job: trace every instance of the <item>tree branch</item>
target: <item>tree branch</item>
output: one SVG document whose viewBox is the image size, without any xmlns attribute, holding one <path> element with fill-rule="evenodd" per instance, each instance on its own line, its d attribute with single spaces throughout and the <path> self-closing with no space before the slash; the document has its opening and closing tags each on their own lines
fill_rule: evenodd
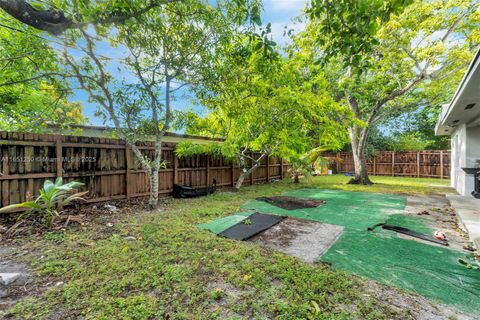
<svg viewBox="0 0 480 320">
<path fill-rule="evenodd" d="M 61 34 L 68 29 L 79 29 L 91 24 L 113 24 L 122 23 L 131 18 L 138 17 L 156 7 L 172 2 L 183 1 L 181 0 L 156 0 L 152 1 L 145 7 L 133 12 L 126 14 L 114 15 L 94 21 L 88 22 L 76 22 L 70 17 L 66 17 L 63 11 L 54 9 L 40 10 L 36 9 L 25 0 L 0 0 L 0 8 L 19 21 L 35 28 L 39 30 L 46 31 L 52 34 L 57 35 Z"/>
</svg>

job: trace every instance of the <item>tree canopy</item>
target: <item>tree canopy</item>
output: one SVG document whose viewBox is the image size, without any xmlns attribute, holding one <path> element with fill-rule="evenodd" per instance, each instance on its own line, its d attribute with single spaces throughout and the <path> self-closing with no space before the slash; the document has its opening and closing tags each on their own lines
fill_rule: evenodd
<svg viewBox="0 0 480 320">
<path fill-rule="evenodd" d="M 88 92 L 89 100 L 99 106 L 98 113 L 106 122 L 115 126 L 117 137 L 127 140 L 153 183 L 162 163 L 161 146 L 164 134 L 176 123 L 187 124 L 187 132 L 225 138 L 225 143 L 199 147 L 184 145 L 179 153 L 208 152 L 225 155 L 239 162 L 244 174 L 248 174 L 268 156 L 277 155 L 294 162 L 312 150 L 339 149 L 349 140 L 354 156 L 356 174 L 354 182 L 369 183 L 365 158 L 370 146 L 381 148 L 423 148 L 444 145 L 445 141 L 434 138 L 428 133 L 440 105 L 450 98 L 480 42 L 479 0 L 373 0 L 312 0 L 307 10 L 308 23 L 304 31 L 293 37 L 293 44 L 280 49 L 272 39 L 270 24 L 260 29 L 261 0 L 228 0 L 213 2 L 206 0 L 84 1 L 49 0 L 45 1 L 0 1 L 1 50 L 5 53 L 0 62 L 0 117 L 5 128 L 20 128 L 34 119 L 39 123 L 60 122 L 64 124 L 82 123 L 81 105 L 68 100 L 73 88 Z M 194 93 L 198 101 L 210 110 L 206 117 L 183 113 L 175 109 L 175 95 L 185 90 Z M 134 144 L 147 139 L 155 140 L 155 155 L 146 158 Z M 97 49 L 106 43 L 116 48 L 117 57 L 109 57 Z M 260 159 L 250 158 L 249 152 L 260 153 Z M 393 132 L 397 137 L 389 139 Z"/>
<path fill-rule="evenodd" d="M 215 67 L 217 78 L 197 93 L 202 103 L 210 108 L 210 113 L 206 118 L 192 115 L 186 132 L 224 138 L 225 142 L 220 144 L 196 146 L 184 144 L 179 147 L 180 154 L 207 152 L 229 156 L 238 162 L 243 172 L 236 187 L 240 188 L 243 178 L 256 168 L 265 157 L 272 155 L 280 156 L 289 160 L 296 159 L 318 144 L 329 145 L 330 148 L 341 148 L 345 142 L 344 127 L 349 118 L 349 110 L 334 102 L 326 89 L 327 83 L 319 66 L 305 62 L 302 54 L 292 53 L 289 58 L 281 56 L 276 50 L 266 50 L 263 36 L 251 38 L 241 38 L 232 44 Z M 259 159 L 251 159 L 250 152 L 259 153 Z"/>
<path fill-rule="evenodd" d="M 413 0 L 312 0 L 308 12 L 312 20 L 317 21 L 320 27 L 318 31 L 325 36 L 317 38 L 318 44 L 323 47 L 322 56 L 322 60 L 340 56 L 344 65 L 350 67 L 355 67 L 360 69 L 367 67 L 370 60 L 371 54 L 375 49 L 375 45 L 379 44 L 376 34 L 383 24 L 389 20 L 391 15 L 401 13 L 407 5 L 411 4 Z"/>
<path fill-rule="evenodd" d="M 300 49 L 313 54 L 319 59 L 325 58 L 322 53 L 327 52 L 336 53 L 326 57 L 325 64 L 332 94 L 341 103 L 348 106 L 364 124 L 355 124 L 349 128 L 350 141 L 354 155 L 356 176 L 353 182 L 369 183 L 365 160 L 365 149 L 369 131 L 372 126 L 402 109 L 430 105 L 439 105 L 451 96 L 480 43 L 478 0 L 435 0 L 433 1 L 415 1 L 399 13 L 391 12 L 387 19 L 381 19 L 369 33 L 376 40 L 372 42 L 367 38 L 362 38 L 368 42 L 369 49 L 356 52 L 361 57 L 350 63 L 343 63 L 349 57 L 341 47 L 346 44 L 336 44 L 330 41 L 332 36 L 326 29 L 324 17 L 311 19 L 304 33 L 299 36 L 296 42 Z M 362 18 L 351 22 L 358 24 L 358 28 L 365 29 Z M 344 2 L 329 4 L 333 6 L 340 6 L 337 10 L 344 10 Z M 375 7 L 377 2 L 366 1 L 362 4 Z M 355 45 L 361 47 L 366 43 L 360 42 Z"/>
<path fill-rule="evenodd" d="M 53 77 L 37 77 L 40 73 L 57 74 L 61 68 L 57 52 L 49 45 L 47 40 L 41 37 L 40 32 L 27 28 L 19 22 L 9 20 L 6 14 L 0 11 L 0 24 L 7 23 L 11 28 L 0 27 L 0 50 L 2 54 L 0 61 L 0 130 L 15 130 L 37 132 L 44 130 L 47 125 L 54 124 L 65 126 L 73 124 L 82 124 L 85 120 L 82 114 L 82 104 L 74 103 L 68 101 L 72 91 L 68 83 Z M 24 79 L 32 79 L 26 83 Z"/>
</svg>

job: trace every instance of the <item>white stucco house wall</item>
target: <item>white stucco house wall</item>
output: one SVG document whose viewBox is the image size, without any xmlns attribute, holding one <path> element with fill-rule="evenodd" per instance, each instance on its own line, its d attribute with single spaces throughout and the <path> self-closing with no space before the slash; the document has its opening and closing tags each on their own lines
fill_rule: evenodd
<svg viewBox="0 0 480 320">
<path fill-rule="evenodd" d="M 473 173 L 466 173 L 463 168 L 477 168 L 480 172 L 480 51 L 478 51 L 466 72 L 450 104 L 444 105 L 435 129 L 436 135 L 447 135 L 451 136 L 451 149 L 452 153 L 451 166 L 451 184 L 461 196 L 471 196 L 475 182 Z"/>
</svg>

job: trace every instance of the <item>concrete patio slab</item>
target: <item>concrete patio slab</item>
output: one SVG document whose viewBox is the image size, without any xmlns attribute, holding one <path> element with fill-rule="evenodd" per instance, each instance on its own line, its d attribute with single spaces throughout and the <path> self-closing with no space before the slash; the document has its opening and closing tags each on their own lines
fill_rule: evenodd
<svg viewBox="0 0 480 320">
<path fill-rule="evenodd" d="M 478 251 L 480 248 L 480 200 L 474 198 L 470 196 L 463 196 L 450 194 L 446 196 L 457 213 L 460 227 L 464 229 L 468 234 Z"/>
</svg>

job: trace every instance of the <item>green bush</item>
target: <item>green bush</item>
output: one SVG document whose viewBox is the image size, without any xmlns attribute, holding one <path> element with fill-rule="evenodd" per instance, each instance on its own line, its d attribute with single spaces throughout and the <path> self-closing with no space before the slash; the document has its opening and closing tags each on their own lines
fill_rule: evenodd
<svg viewBox="0 0 480 320">
<path fill-rule="evenodd" d="M 60 176 L 55 182 L 48 180 L 45 181 L 43 187 L 40 191 L 40 195 L 33 201 L 29 201 L 17 204 L 13 204 L 0 209 L 0 213 L 11 211 L 18 208 L 25 208 L 28 210 L 19 216 L 19 219 L 26 219 L 36 214 L 44 224 L 50 228 L 53 224 L 55 218 L 59 216 L 59 208 L 69 204 L 76 200 L 82 200 L 84 195 L 88 193 L 88 191 L 80 192 L 72 194 L 73 190 L 83 186 L 83 183 L 73 181 L 69 183 L 63 184 L 63 180 Z"/>
</svg>

